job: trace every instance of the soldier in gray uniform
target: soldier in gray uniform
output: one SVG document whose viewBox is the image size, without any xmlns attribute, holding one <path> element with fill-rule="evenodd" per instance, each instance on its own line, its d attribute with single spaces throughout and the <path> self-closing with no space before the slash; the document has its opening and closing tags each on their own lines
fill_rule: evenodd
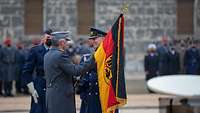
<svg viewBox="0 0 200 113">
<path fill-rule="evenodd" d="M 0 44 L 0 73 L 2 73 L 2 67 L 3 69 L 2 60 L 2 46 Z M 0 74 L 0 96 L 4 94 L 2 92 L 3 82 L 3 74 Z"/>
<path fill-rule="evenodd" d="M 88 59 L 88 62 L 77 65 L 73 64 L 69 58 L 69 57 L 65 52 L 67 41 L 66 42 L 68 36 L 66 32 L 55 32 L 53 33 L 52 34 L 52 47 L 49 52 L 45 55 L 44 60 L 44 67 L 46 82 L 47 89 L 46 92 L 46 102 L 47 112 L 50 113 L 75 113 L 76 109 L 75 108 L 75 97 L 73 83 L 73 76 L 77 76 L 81 74 L 82 75 L 95 66 L 95 63 L 93 55 L 89 61 Z"/>
<path fill-rule="evenodd" d="M 12 83 L 15 79 L 16 81 L 16 51 L 17 53 L 16 47 L 15 49 L 12 45 L 12 40 L 10 38 L 6 38 L 5 42 L 4 40 L 4 45 L 5 45 L 2 49 L 2 63 L 3 67 L 2 69 L 3 73 L 4 87 L 4 93 L 5 91 L 4 95 L 7 96 L 13 96 L 12 92 L 11 94 L 12 88 Z"/>
</svg>

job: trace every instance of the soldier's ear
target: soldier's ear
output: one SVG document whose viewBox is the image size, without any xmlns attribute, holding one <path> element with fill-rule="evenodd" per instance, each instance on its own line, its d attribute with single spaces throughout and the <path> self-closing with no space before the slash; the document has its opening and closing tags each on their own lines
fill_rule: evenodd
<svg viewBox="0 0 200 113">
<path fill-rule="evenodd" d="M 58 42 L 59 45 L 64 45 L 66 43 L 65 39 L 60 39 Z"/>
</svg>

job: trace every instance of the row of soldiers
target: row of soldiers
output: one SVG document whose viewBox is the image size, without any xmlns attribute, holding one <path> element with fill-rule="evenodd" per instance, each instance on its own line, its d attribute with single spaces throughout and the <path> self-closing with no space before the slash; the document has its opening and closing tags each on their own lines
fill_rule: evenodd
<svg viewBox="0 0 200 113">
<path fill-rule="evenodd" d="M 9 96 L 13 96 L 12 88 L 14 83 L 15 88 L 18 93 L 24 92 L 28 91 L 26 89 L 22 89 L 21 86 L 21 75 L 24 62 L 26 53 L 26 51 L 27 50 L 23 49 L 23 45 L 19 43 L 15 46 L 14 45 L 11 39 L 12 38 L 6 38 L 3 43 L 4 44 L 0 45 L 0 81 L 0 95 Z"/>
<path fill-rule="evenodd" d="M 146 75 L 146 80 L 148 80 L 154 77 L 158 76 L 167 75 L 184 74 L 188 74 L 199 75 L 200 73 L 200 45 L 199 41 L 195 40 L 188 39 L 186 40 L 176 40 L 170 43 L 166 37 L 163 37 L 161 42 L 157 43 L 153 43 L 148 45 L 147 54 L 145 55 L 144 62 L 144 67 Z"/>
</svg>

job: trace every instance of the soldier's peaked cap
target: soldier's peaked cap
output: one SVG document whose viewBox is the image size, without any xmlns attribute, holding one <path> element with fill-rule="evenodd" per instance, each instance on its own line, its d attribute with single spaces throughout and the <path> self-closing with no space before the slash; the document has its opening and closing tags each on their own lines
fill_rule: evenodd
<svg viewBox="0 0 200 113">
<path fill-rule="evenodd" d="M 44 34 L 52 35 L 50 34 L 54 31 L 52 29 L 48 29 L 44 31 Z"/>
<path fill-rule="evenodd" d="M 103 37 L 107 35 L 107 33 L 101 30 L 97 29 L 93 27 L 91 27 L 90 30 L 90 35 L 89 39 L 91 39 L 99 37 Z"/>
<path fill-rule="evenodd" d="M 71 39 L 69 36 L 69 31 L 55 31 L 57 32 L 53 32 L 52 31 L 51 36 L 53 36 L 53 38 L 55 38 L 57 40 L 62 39 L 66 39 L 68 41 L 72 40 Z"/>
</svg>

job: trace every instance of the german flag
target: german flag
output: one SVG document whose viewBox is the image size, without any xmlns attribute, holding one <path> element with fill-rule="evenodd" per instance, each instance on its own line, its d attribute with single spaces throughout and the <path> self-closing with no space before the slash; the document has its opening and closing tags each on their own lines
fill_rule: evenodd
<svg viewBox="0 0 200 113">
<path fill-rule="evenodd" d="M 121 14 L 116 21 L 112 27 L 108 32 L 104 39 L 101 43 L 94 55 L 97 65 L 98 80 L 100 97 L 101 105 L 102 109 L 102 113 L 110 113 L 120 106 L 126 104 L 127 100 L 126 90 L 124 72 L 124 62 L 125 58 L 124 45 L 124 18 L 123 14 Z"/>
</svg>

